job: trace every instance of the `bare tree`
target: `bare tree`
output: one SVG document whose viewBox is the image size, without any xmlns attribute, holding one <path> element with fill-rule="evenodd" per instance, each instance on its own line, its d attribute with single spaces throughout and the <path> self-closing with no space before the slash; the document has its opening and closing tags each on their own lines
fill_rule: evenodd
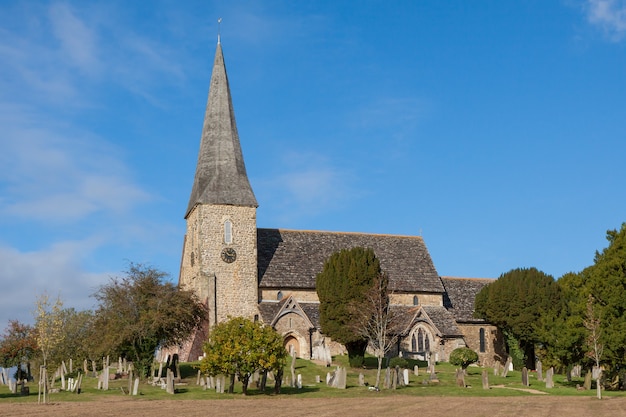
<svg viewBox="0 0 626 417">
<path fill-rule="evenodd" d="M 600 362 L 602 358 L 603 350 L 603 345 L 600 340 L 601 338 L 601 319 L 598 313 L 594 307 L 594 298 L 590 293 L 587 302 L 586 316 L 583 323 L 588 332 L 586 341 L 587 341 L 588 350 L 587 355 L 595 362 L 596 372 L 597 399 L 602 399 L 600 380 L 601 382 L 602 371 L 600 367 Z"/>
<path fill-rule="evenodd" d="M 349 306 L 354 319 L 350 325 L 354 331 L 368 340 L 369 347 L 373 350 L 378 362 L 376 381 L 375 387 L 379 389 L 382 363 L 385 356 L 395 345 L 399 336 L 400 312 L 396 310 L 391 309 L 389 304 L 390 294 L 388 288 L 388 276 L 384 273 L 380 273 L 375 279 L 370 289 L 364 293 L 364 302 Z"/>
</svg>

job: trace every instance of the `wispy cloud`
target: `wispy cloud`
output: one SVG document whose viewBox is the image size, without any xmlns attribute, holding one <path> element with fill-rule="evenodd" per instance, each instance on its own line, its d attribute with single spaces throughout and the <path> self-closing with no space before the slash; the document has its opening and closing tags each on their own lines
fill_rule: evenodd
<svg viewBox="0 0 626 417">
<path fill-rule="evenodd" d="M 614 42 L 619 42 L 626 38 L 626 1 L 622 0 L 588 0 L 586 6 L 587 18 L 590 23 L 601 28 L 607 37 Z"/>
<path fill-rule="evenodd" d="M 2 287 L 3 301 L 0 305 L 0 323 L 5 323 L 10 319 L 17 319 L 24 322 L 33 322 L 32 312 L 37 295 L 47 293 L 53 297 L 60 296 L 66 306 L 78 309 L 87 309 L 93 307 L 94 301 L 90 296 L 99 286 L 105 283 L 110 273 L 94 274 L 84 272 L 79 264 L 85 253 L 91 252 L 87 249 L 93 246 L 94 242 L 86 241 L 66 241 L 57 243 L 40 251 L 25 252 L 9 247 L 0 245 L 0 274 L 3 283 Z"/>
<path fill-rule="evenodd" d="M 342 207 L 346 202 L 358 197 L 358 193 L 355 189 L 355 179 L 349 168 L 339 166 L 323 155 L 312 152 L 301 152 L 291 151 L 284 153 L 281 157 L 281 173 L 275 176 L 262 179 L 258 185 L 259 194 L 273 196 L 273 198 L 266 198 L 262 201 L 268 201 L 270 206 L 267 211 L 274 213 L 280 224 L 288 224 L 292 221 L 305 217 L 328 213 Z"/>
</svg>

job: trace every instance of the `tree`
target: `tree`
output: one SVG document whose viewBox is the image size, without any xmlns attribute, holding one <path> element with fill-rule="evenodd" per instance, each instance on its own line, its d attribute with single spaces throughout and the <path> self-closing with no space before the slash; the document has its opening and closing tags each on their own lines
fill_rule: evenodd
<svg viewBox="0 0 626 417">
<path fill-rule="evenodd" d="M 600 366 L 600 362 L 602 358 L 603 350 L 603 345 L 601 341 L 601 336 L 602 332 L 601 325 L 601 320 L 594 306 L 594 299 L 592 295 L 589 295 L 587 303 L 587 309 L 584 321 L 584 326 L 588 333 L 587 336 L 586 343 L 588 350 L 587 354 L 594 362 L 597 374 L 596 375 L 597 398 L 601 400 L 601 387 L 600 383 L 602 371 Z"/>
<path fill-rule="evenodd" d="M 594 299 L 593 307 L 595 312 L 602 320 L 603 331 L 600 340 L 604 347 L 603 356 L 605 365 L 610 373 L 615 373 L 626 364 L 626 223 L 623 223 L 620 230 L 609 230 L 606 234 L 609 245 L 600 252 L 596 252 L 593 265 L 586 268 L 580 273 L 579 297 L 582 308 L 581 315 L 585 314 L 585 301 L 590 294 Z"/>
<path fill-rule="evenodd" d="M 323 269 L 316 277 L 316 288 L 320 303 L 320 321 L 322 332 L 338 342 L 344 344 L 348 352 L 350 365 L 354 367 L 361 366 L 368 341 L 363 335 L 356 331 L 351 324 L 355 318 L 354 306 L 365 302 L 365 295 L 381 272 L 379 261 L 375 256 L 373 250 L 357 247 L 349 250 L 345 249 L 335 253 L 325 262 Z"/>
<path fill-rule="evenodd" d="M 455 366 L 459 366 L 465 371 L 469 365 L 477 362 L 479 358 L 477 353 L 471 349 L 466 347 L 461 347 L 453 350 L 450 355 L 449 360 L 450 364 Z"/>
<path fill-rule="evenodd" d="M 498 280 L 484 287 L 477 295 L 475 301 L 475 316 L 484 319 L 501 328 L 505 334 L 510 333 L 518 342 L 525 356 L 527 369 L 535 369 L 535 345 L 541 341 L 538 330 L 538 324 L 542 314 L 561 305 L 560 290 L 553 277 L 533 268 L 521 268 L 512 270 L 500 276 Z"/>
<path fill-rule="evenodd" d="M 42 354 L 43 366 L 47 367 L 49 359 L 55 354 L 58 347 L 64 340 L 62 308 L 63 304 L 59 296 L 52 305 L 47 294 L 43 294 L 36 300 L 35 324 L 37 344 Z"/>
<path fill-rule="evenodd" d="M 95 313 L 94 325 L 98 332 L 98 343 L 100 351 L 129 356 L 138 370 L 145 376 L 149 376 L 150 368 L 153 362 L 155 352 L 158 347 L 165 348 L 184 342 L 206 316 L 207 310 L 198 300 L 193 292 L 180 290 L 170 282 L 164 282 L 166 274 L 154 268 L 131 263 L 125 277 L 112 278 L 108 284 L 102 286 L 93 295 L 99 302 L 99 306 Z"/>
<path fill-rule="evenodd" d="M 24 379 L 23 370 L 23 365 L 27 364 L 27 375 L 30 376 L 30 362 L 37 353 L 38 348 L 36 340 L 36 336 L 34 327 L 22 323 L 17 320 L 10 320 L 7 328 L 0 341 L 0 364 L 4 367 L 17 367 L 17 381 Z"/>
<path fill-rule="evenodd" d="M 283 345 L 282 338 L 273 328 L 241 317 L 237 317 L 218 324 L 211 329 L 208 339 L 203 348 L 205 355 L 199 366 L 201 372 L 211 375 L 217 375 L 221 374 L 230 376 L 229 393 L 234 392 L 235 375 L 242 383 L 243 394 L 247 396 L 247 387 L 250 376 L 256 371 L 281 370 L 285 364 L 287 353 Z"/>
<path fill-rule="evenodd" d="M 394 347 L 398 339 L 400 322 L 403 315 L 397 310 L 391 309 L 389 303 L 388 276 L 384 273 L 380 273 L 375 279 L 373 285 L 365 292 L 363 301 L 354 302 L 350 304 L 350 313 L 354 317 L 350 325 L 356 333 L 367 339 L 370 347 L 374 352 L 377 358 L 377 373 L 375 387 L 379 388 L 382 364 L 384 357 L 389 350 Z"/>
</svg>

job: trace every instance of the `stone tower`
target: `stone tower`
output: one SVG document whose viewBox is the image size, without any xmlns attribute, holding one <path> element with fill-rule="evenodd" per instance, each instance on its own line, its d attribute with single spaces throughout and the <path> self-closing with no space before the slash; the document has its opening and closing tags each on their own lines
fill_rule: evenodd
<svg viewBox="0 0 626 417">
<path fill-rule="evenodd" d="M 258 205 L 247 176 L 241 149 L 221 45 L 218 41 L 213 67 L 196 171 L 189 203 L 185 216 L 187 227 L 183 248 L 179 284 L 181 288 L 193 290 L 208 307 L 209 315 L 204 331 L 230 316 L 235 317 L 239 316 L 254 319 L 258 317 L 257 243 L 256 210 Z"/>
</svg>

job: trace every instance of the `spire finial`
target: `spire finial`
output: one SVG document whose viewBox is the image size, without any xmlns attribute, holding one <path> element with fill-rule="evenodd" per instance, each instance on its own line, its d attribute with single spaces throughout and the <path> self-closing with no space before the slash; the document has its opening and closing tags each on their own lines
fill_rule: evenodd
<svg viewBox="0 0 626 417">
<path fill-rule="evenodd" d="M 219 44 L 221 43 L 220 34 L 221 30 L 220 29 L 222 18 L 220 17 L 217 22 L 218 22 L 218 34 L 217 43 Z"/>
</svg>

